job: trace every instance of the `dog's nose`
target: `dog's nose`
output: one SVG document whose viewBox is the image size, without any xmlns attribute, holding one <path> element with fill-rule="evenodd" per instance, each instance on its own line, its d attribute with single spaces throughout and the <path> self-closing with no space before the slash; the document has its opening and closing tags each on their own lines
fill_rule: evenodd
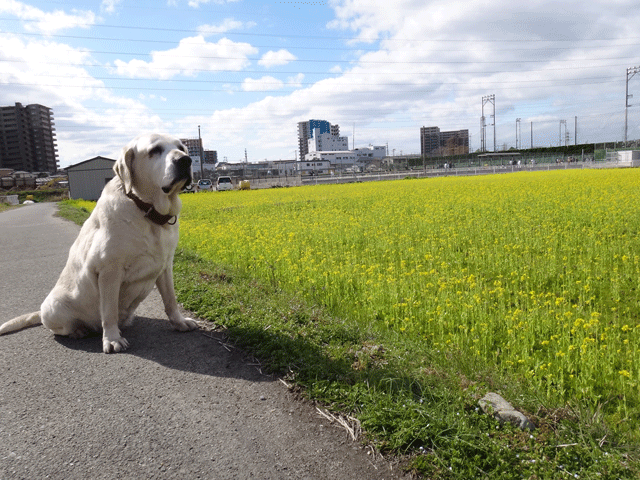
<svg viewBox="0 0 640 480">
<path fill-rule="evenodd" d="M 186 168 L 190 167 L 192 163 L 192 159 L 188 156 L 184 156 L 180 158 L 176 161 L 178 168 Z"/>
</svg>

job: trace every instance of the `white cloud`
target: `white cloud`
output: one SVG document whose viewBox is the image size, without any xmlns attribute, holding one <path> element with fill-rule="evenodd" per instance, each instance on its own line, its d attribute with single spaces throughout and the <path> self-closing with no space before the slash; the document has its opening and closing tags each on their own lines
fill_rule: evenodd
<svg viewBox="0 0 640 480">
<path fill-rule="evenodd" d="M 131 137 L 133 132 L 144 130 L 167 130 L 167 124 L 138 100 L 114 95 L 105 85 L 103 81 L 92 77 L 83 64 L 95 62 L 86 51 L 51 41 L 26 41 L 16 35 L 0 34 L 0 55 L 3 59 L 3 67 L 0 71 L 0 105 L 39 103 L 52 109 L 56 126 L 60 163 L 62 167 L 99 155 L 114 156 Z M 97 137 L 95 131 L 103 132 Z"/>
<path fill-rule="evenodd" d="M 155 51 L 151 53 L 151 62 L 135 59 L 128 62 L 117 60 L 113 63 L 118 74 L 136 78 L 147 78 L 168 79 L 179 75 L 194 76 L 203 71 L 212 72 L 226 70 L 239 71 L 247 67 L 250 63 L 248 56 L 259 52 L 256 48 L 247 43 L 234 42 L 226 38 L 221 39 L 215 43 L 207 42 L 202 35 L 181 40 L 176 48 L 165 51 Z"/>
<path fill-rule="evenodd" d="M 287 85 L 295 87 L 301 87 L 302 85 L 302 80 L 304 79 L 305 75 L 299 72 L 296 76 L 292 77 L 288 77 L 287 81 Z"/>
<path fill-rule="evenodd" d="M 231 18 L 226 18 L 220 24 L 216 25 L 205 25 L 199 26 L 197 30 L 200 35 L 206 36 L 224 33 L 232 30 L 249 29 L 255 27 L 257 24 L 254 22 L 243 22 L 235 20 Z"/>
<path fill-rule="evenodd" d="M 190 0 L 188 3 L 189 6 L 193 8 L 199 8 L 201 4 L 202 5 L 211 3 L 220 5 L 228 3 L 234 3 L 240 0 Z"/>
<path fill-rule="evenodd" d="M 122 3 L 122 0 L 102 0 L 101 7 L 101 11 L 105 12 L 110 14 L 115 12 L 117 6 Z"/>
<path fill-rule="evenodd" d="M 273 77 L 269 76 L 263 76 L 262 78 L 258 79 L 247 78 L 243 81 L 242 86 L 242 90 L 247 91 L 267 91 L 278 90 L 285 86 L 283 82 Z"/>
<path fill-rule="evenodd" d="M 96 17 L 94 13 L 90 11 L 86 11 L 72 10 L 72 14 L 68 14 L 61 10 L 56 10 L 52 12 L 47 12 L 15 0 L 0 0 L 0 14 L 6 14 L 13 15 L 26 22 L 25 29 L 29 31 L 35 31 L 50 35 L 65 30 L 75 28 L 88 28 L 95 23 Z"/>
<path fill-rule="evenodd" d="M 638 64 L 636 32 L 640 14 L 631 0 L 581 2 L 568 0 L 564 4 L 541 0 L 509 7 L 507 3 L 482 0 L 397 0 L 392 10 L 381 0 L 328 0 L 336 19 L 330 23 L 338 37 L 369 43 L 362 51 L 329 48 L 306 53 L 323 60 L 320 64 L 306 64 L 294 72 L 330 69 L 325 76 L 307 73 L 265 76 L 247 72 L 262 53 L 252 45 L 223 38 L 214 42 L 206 37 L 258 26 L 221 15 L 204 17 L 204 12 L 216 10 L 212 1 L 191 0 L 191 7 L 210 6 L 194 12 L 180 0 L 180 13 L 212 22 L 165 51 L 156 51 L 132 60 L 109 60 L 106 71 L 99 71 L 98 60 L 85 52 L 62 44 L 0 34 L 0 104 L 41 103 L 54 109 L 62 164 L 116 151 L 133 135 L 143 130 L 160 130 L 182 135 L 201 125 L 206 144 L 233 162 L 243 157 L 246 146 L 250 158 L 293 158 L 297 143 L 296 122 L 318 117 L 341 125 L 345 136 L 355 123 L 357 145 L 389 143 L 389 148 L 406 153 L 419 153 L 419 126 L 439 125 L 442 130 L 469 128 L 473 149 L 479 146 L 481 96 L 496 94 L 498 146 L 514 141 L 515 117 L 522 118 L 522 134 L 528 147 L 531 121 L 536 144 L 558 140 L 558 120 L 566 118 L 573 139 L 573 117 L 578 116 L 578 141 L 621 139 L 624 116 L 624 68 Z M 16 1 L 0 0 L 0 15 L 23 18 L 27 29 L 37 30 L 47 14 Z M 258 64 L 265 69 L 297 60 L 286 48 L 290 40 L 273 37 Z M 629 136 L 640 138 L 640 107 L 630 108 Z M 159 33 L 150 28 L 147 39 L 165 41 L 180 33 Z M 637 75 L 630 83 L 630 92 L 638 96 L 640 82 Z M 120 7 L 117 0 L 101 0 L 104 9 Z M 68 18 L 83 19 L 84 12 L 67 11 Z M 270 28 L 282 28 L 281 18 L 272 17 Z M 108 78 L 108 73 L 126 76 L 130 79 Z M 175 79 L 164 83 L 147 79 Z M 88 33 L 100 37 L 102 30 Z"/>
<path fill-rule="evenodd" d="M 515 7 L 472 0 L 466 2 L 401 0 L 390 10 L 385 0 L 335 0 L 331 4 L 336 12 L 334 27 L 353 31 L 358 41 L 377 42 L 378 46 L 356 53 L 353 62 L 332 68 L 335 78 L 324 79 L 285 95 L 267 96 L 261 100 L 234 108 L 220 109 L 210 116 L 189 119 L 188 123 L 206 125 L 206 131 L 216 132 L 208 141 L 223 146 L 232 161 L 248 146 L 263 158 L 272 149 L 292 158 L 296 143 L 296 122 L 313 118 L 322 118 L 342 125 L 347 135 L 356 123 L 357 145 L 389 143 L 389 148 L 406 153 L 419 153 L 419 126 L 439 125 L 443 130 L 468 129 L 472 136 L 472 148 L 478 149 L 482 95 L 496 94 L 498 148 L 514 141 L 515 117 L 522 117 L 522 134 L 529 145 L 529 121 L 533 123 L 535 145 L 558 138 L 558 119 L 578 117 L 578 142 L 591 140 L 581 134 L 590 129 L 603 138 L 620 138 L 620 89 L 624 90 L 624 67 L 637 63 L 637 45 L 632 29 L 638 21 L 638 13 L 629 14 L 629 1 L 614 4 L 600 0 L 588 6 L 575 0 L 562 5 L 546 0 Z M 302 86 L 302 76 L 287 78 L 284 86 Z M 267 66 L 271 58 L 264 56 L 259 64 Z M 599 86 L 597 77 L 604 77 L 604 84 Z M 597 112 L 614 112 L 603 116 Z"/>
<path fill-rule="evenodd" d="M 283 49 L 276 51 L 270 51 L 264 54 L 258 62 L 259 65 L 269 68 L 275 66 L 280 66 L 285 65 L 297 59 L 295 56 L 285 49 Z"/>
</svg>

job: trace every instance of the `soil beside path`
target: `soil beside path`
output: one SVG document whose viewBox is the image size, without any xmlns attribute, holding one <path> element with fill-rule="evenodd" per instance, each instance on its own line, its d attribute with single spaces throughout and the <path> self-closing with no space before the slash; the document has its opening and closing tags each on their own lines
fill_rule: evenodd
<svg viewBox="0 0 640 480">
<path fill-rule="evenodd" d="M 0 337 L 0 479 L 219 479 L 381 479 L 404 478 L 401 472 L 348 438 L 346 431 L 322 418 L 311 404 L 297 400 L 278 379 L 260 374 L 236 349 L 226 349 L 217 333 L 197 331 L 180 334 L 172 330 L 165 316 L 159 295 L 155 290 L 138 310 L 138 321 L 124 333 L 132 346 L 124 353 L 104 355 L 99 336 L 78 340 L 58 338 L 41 326 Z M 0 322 L 37 310 L 64 266 L 68 251 L 80 228 L 54 216 L 56 204 L 41 203 L 0 212 Z"/>
</svg>

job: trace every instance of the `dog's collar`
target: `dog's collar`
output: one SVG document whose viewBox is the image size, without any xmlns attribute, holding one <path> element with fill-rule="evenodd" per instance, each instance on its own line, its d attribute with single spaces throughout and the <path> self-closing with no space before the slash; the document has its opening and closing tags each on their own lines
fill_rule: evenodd
<svg viewBox="0 0 640 480">
<path fill-rule="evenodd" d="M 127 197 L 134 201 L 137 207 L 145 213 L 145 217 L 156 224 L 161 226 L 166 224 L 173 225 L 177 222 L 177 216 L 168 214 L 166 215 L 161 214 L 156 210 L 152 204 L 147 203 L 142 200 L 131 191 L 125 193 Z"/>
</svg>

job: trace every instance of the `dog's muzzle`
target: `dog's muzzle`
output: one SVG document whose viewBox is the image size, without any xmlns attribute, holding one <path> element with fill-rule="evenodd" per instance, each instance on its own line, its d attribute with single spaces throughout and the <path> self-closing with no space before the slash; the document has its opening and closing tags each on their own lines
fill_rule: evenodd
<svg viewBox="0 0 640 480">
<path fill-rule="evenodd" d="M 188 156 L 184 156 L 179 159 L 176 162 L 177 169 L 179 178 L 183 178 L 188 179 L 188 183 L 190 183 L 192 179 L 191 175 L 191 171 L 192 159 Z"/>
<path fill-rule="evenodd" d="M 162 188 L 165 193 L 169 193 L 173 188 L 177 184 L 182 182 L 183 184 L 182 188 L 186 187 L 191 184 L 192 180 L 192 170 L 191 172 L 192 159 L 188 156 L 184 156 L 179 158 L 173 162 L 174 170 L 175 175 L 170 185 Z"/>
</svg>

